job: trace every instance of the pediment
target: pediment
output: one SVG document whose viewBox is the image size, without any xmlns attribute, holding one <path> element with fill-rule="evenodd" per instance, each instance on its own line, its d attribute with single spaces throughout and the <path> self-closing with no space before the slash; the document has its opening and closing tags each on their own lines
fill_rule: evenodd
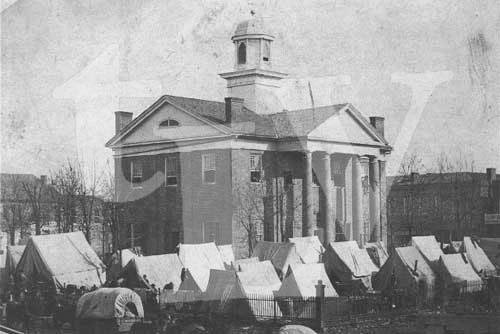
<svg viewBox="0 0 500 334">
<path fill-rule="evenodd" d="M 381 138 L 371 127 L 364 122 L 352 111 L 347 108 L 345 108 L 331 116 L 308 133 L 307 138 L 314 139 L 332 141 L 342 143 L 346 143 L 370 145 L 375 145 L 380 146 L 385 145 L 384 141 Z"/>
<path fill-rule="evenodd" d="M 142 114 L 138 118 L 130 129 L 126 129 L 125 133 L 121 134 L 116 140 L 111 143 L 113 145 L 126 145 L 131 144 L 164 141 L 170 141 L 218 136 L 226 134 L 223 129 L 223 126 L 219 126 L 197 115 L 191 113 L 165 100 L 151 110 L 147 110 Z"/>
</svg>

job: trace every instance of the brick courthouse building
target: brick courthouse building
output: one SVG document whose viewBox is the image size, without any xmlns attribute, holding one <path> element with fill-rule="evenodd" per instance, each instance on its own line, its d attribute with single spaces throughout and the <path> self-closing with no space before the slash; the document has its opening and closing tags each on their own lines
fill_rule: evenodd
<svg viewBox="0 0 500 334">
<path fill-rule="evenodd" d="M 234 71 L 219 75 L 227 81 L 228 97 L 219 102 L 164 95 L 133 120 L 130 112 L 116 112 L 116 135 L 105 145 L 113 150 L 115 161 L 116 193 L 120 206 L 121 246 L 140 245 L 148 255 L 172 251 L 178 243 L 197 243 L 214 241 L 218 244 L 232 243 L 238 256 L 245 256 L 254 240 L 285 241 L 288 237 L 317 234 L 323 241 L 353 239 L 361 243 L 371 240 L 387 240 L 385 205 L 385 159 L 392 149 L 384 138 L 384 119 L 380 117 L 365 118 L 350 103 L 290 111 L 281 108 L 276 93 L 284 74 L 272 70 L 272 36 L 257 18 L 239 24 L 232 39 L 235 50 Z"/>
</svg>

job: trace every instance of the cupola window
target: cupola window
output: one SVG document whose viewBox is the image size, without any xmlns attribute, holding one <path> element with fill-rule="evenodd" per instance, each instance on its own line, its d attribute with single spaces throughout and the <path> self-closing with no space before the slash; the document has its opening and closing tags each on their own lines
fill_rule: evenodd
<svg viewBox="0 0 500 334">
<path fill-rule="evenodd" d="M 168 119 L 163 121 L 162 121 L 159 126 L 162 127 L 173 127 L 178 126 L 180 125 L 178 121 L 173 119 Z"/>
<path fill-rule="evenodd" d="M 268 62 L 270 59 L 270 42 L 266 40 L 265 42 L 264 40 L 263 51 L 263 61 Z"/>
<path fill-rule="evenodd" d="M 242 43 L 239 44 L 238 51 L 238 64 L 245 64 L 246 62 L 246 44 L 242 42 Z"/>
</svg>

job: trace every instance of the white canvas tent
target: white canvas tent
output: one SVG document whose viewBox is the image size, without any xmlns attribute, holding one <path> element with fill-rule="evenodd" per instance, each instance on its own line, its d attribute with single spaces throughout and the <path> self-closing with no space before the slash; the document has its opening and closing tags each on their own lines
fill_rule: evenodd
<svg viewBox="0 0 500 334">
<path fill-rule="evenodd" d="M 55 283 L 56 287 L 61 288 L 69 284 L 80 286 L 92 287 L 93 285 L 100 286 L 106 281 L 106 273 L 104 265 L 90 245 L 81 231 L 68 233 L 31 236 L 27 244 L 26 248 L 16 268 L 16 273 L 22 273 L 26 276 L 28 280 L 41 279 Z"/>
<path fill-rule="evenodd" d="M 289 238 L 289 242 L 295 244 L 298 253 L 302 262 L 305 263 L 320 263 L 322 259 L 322 255 L 324 252 L 324 248 L 317 236 L 311 236 L 307 237 L 301 237 Z"/>
<path fill-rule="evenodd" d="M 233 262 L 232 266 L 234 269 L 234 270 L 238 271 L 240 270 L 240 266 L 241 264 L 254 263 L 259 262 L 259 261 L 258 257 L 251 257 L 249 258 L 248 258 L 236 260 Z"/>
<path fill-rule="evenodd" d="M 288 271 L 276 295 L 282 297 L 298 297 L 305 298 L 316 297 L 316 286 L 320 279 L 325 286 L 325 297 L 339 297 L 326 272 L 324 264 L 320 263 L 316 264 L 299 264 L 290 266 Z"/>
<path fill-rule="evenodd" d="M 461 254 L 444 254 L 440 257 L 438 269 L 439 275 L 446 287 L 451 286 L 463 285 L 467 291 L 473 291 L 480 290 L 482 286 L 482 280 L 476 273 L 470 264 L 471 263 L 466 262 L 465 255 Z"/>
<path fill-rule="evenodd" d="M 282 243 L 263 241 L 258 242 L 253 251 L 252 257 L 258 257 L 260 261 L 270 260 L 276 270 L 279 276 L 282 277 L 286 274 L 289 265 L 296 264 L 301 264 L 302 262 L 296 248 L 295 244 L 291 243 Z"/>
<path fill-rule="evenodd" d="M 436 239 L 432 234 L 428 236 L 413 236 L 411 240 L 411 245 L 419 250 L 431 266 L 431 267 L 436 268 L 440 258 L 440 256 L 444 254 L 440 247 L 440 246 Z"/>
<path fill-rule="evenodd" d="M 356 241 L 345 241 L 341 242 L 331 242 L 325 252 L 325 266 L 330 277 L 334 277 L 344 284 L 350 283 L 354 280 L 360 280 L 366 289 L 371 289 L 371 278 L 372 274 L 378 272 L 378 269 L 372 261 L 365 249 L 360 249 Z"/>
<path fill-rule="evenodd" d="M 25 245 L 18 245 L 14 246 L 8 246 L 7 249 L 5 268 L 6 268 L 6 274 L 10 276 L 14 274 L 17 266 L 23 254 L 26 247 Z"/>
<path fill-rule="evenodd" d="M 275 270 L 270 261 L 264 261 L 262 262 L 241 264 L 241 271 L 237 272 L 238 276 L 246 294 L 254 294 L 259 295 L 272 296 L 274 291 L 276 291 L 281 287 L 281 282 Z"/>
<path fill-rule="evenodd" d="M 431 298 L 434 293 L 434 288 L 436 281 L 436 275 L 430 266 L 418 250 L 413 246 L 395 248 L 394 252 L 385 264 L 381 267 L 379 272 L 373 278 L 373 286 L 375 290 L 386 291 L 390 291 L 394 289 L 402 289 Z"/>
<path fill-rule="evenodd" d="M 270 267 L 266 266 L 261 270 L 256 270 L 258 269 L 239 272 L 236 273 L 242 289 L 248 301 L 248 303 L 253 314 L 260 317 L 273 317 L 282 315 L 281 311 L 277 302 L 272 303 L 268 301 L 274 301 L 274 293 L 281 287 L 281 282 L 272 265 Z M 261 300 L 267 300 L 264 302 Z"/>
<path fill-rule="evenodd" d="M 228 270 L 232 269 L 232 265 L 235 260 L 235 257 L 233 249 L 231 244 L 227 244 L 229 245 L 220 245 L 216 247 L 219 251 L 222 260 L 225 266 L 226 270 Z"/>
<path fill-rule="evenodd" d="M 372 243 L 368 243 L 364 245 L 364 247 L 368 253 L 374 264 L 379 268 L 383 266 L 388 259 L 389 257 L 388 253 L 384 245 L 380 242 L 374 242 Z"/>
<path fill-rule="evenodd" d="M 325 297 L 339 297 L 329 278 L 325 270 L 324 264 L 320 263 L 314 264 L 301 264 L 291 265 L 288 270 L 279 290 L 275 294 L 280 301 L 282 311 L 288 316 L 292 312 L 300 318 L 315 318 L 315 308 L 311 307 L 313 304 L 306 302 L 295 303 L 296 299 L 299 298 L 303 300 L 312 298 L 317 296 L 316 287 L 320 280 L 325 287 Z"/>
<path fill-rule="evenodd" d="M 483 250 L 476 241 L 474 241 L 469 237 L 464 237 L 462 247 L 466 254 L 468 260 L 474 269 L 480 276 L 485 277 L 493 276 L 497 274 L 497 271 L 495 267 L 489 259 Z"/>
<path fill-rule="evenodd" d="M 480 238 L 480 245 L 483 250 L 495 267 L 498 269 L 500 268 L 500 238 Z"/>
<path fill-rule="evenodd" d="M 208 284 L 211 269 L 224 270 L 225 268 L 224 264 L 216 245 L 213 243 L 195 244 L 179 244 L 179 258 L 185 270 L 185 277 L 178 290 L 188 290 L 198 292 L 205 292 Z"/>
<path fill-rule="evenodd" d="M 246 316 L 250 315 L 256 318 L 267 318 L 281 315 L 278 305 L 273 306 L 273 288 L 277 289 L 281 283 L 277 277 L 273 267 L 271 276 L 269 273 L 250 271 L 244 272 L 240 272 L 221 270 L 210 270 L 210 276 L 206 291 L 203 298 L 206 305 L 212 311 L 234 315 Z"/>
<path fill-rule="evenodd" d="M 130 260 L 134 259 L 134 258 L 142 256 L 142 252 L 137 248 L 127 248 L 129 249 L 124 249 L 120 250 L 121 262 L 121 268 L 123 268 L 128 264 Z"/>
<path fill-rule="evenodd" d="M 150 287 L 153 283 L 156 288 L 163 289 L 164 286 L 169 283 L 173 283 L 173 290 L 177 291 L 181 283 L 181 275 L 183 267 L 178 255 L 174 253 L 175 254 L 166 254 L 136 257 L 131 260 L 130 261 L 119 276 L 125 279 L 125 285 L 130 288 L 141 287 Z M 142 278 L 145 274 L 149 284 Z"/>
</svg>

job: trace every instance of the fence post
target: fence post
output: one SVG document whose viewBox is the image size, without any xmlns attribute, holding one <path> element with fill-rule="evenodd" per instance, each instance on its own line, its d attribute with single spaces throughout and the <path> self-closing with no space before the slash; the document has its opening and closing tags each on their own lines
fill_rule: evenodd
<svg viewBox="0 0 500 334">
<path fill-rule="evenodd" d="M 316 291 L 316 316 L 317 326 L 320 332 L 321 331 L 322 331 L 324 326 L 323 315 L 323 309 L 325 294 L 325 285 L 324 285 L 322 280 L 318 280 L 318 282 L 316 286 L 315 285 Z"/>
<path fill-rule="evenodd" d="M 277 315 L 276 302 L 277 304 L 276 298 L 272 298 L 273 302 L 273 306 L 274 318 L 275 323 L 277 319 Z"/>
</svg>

